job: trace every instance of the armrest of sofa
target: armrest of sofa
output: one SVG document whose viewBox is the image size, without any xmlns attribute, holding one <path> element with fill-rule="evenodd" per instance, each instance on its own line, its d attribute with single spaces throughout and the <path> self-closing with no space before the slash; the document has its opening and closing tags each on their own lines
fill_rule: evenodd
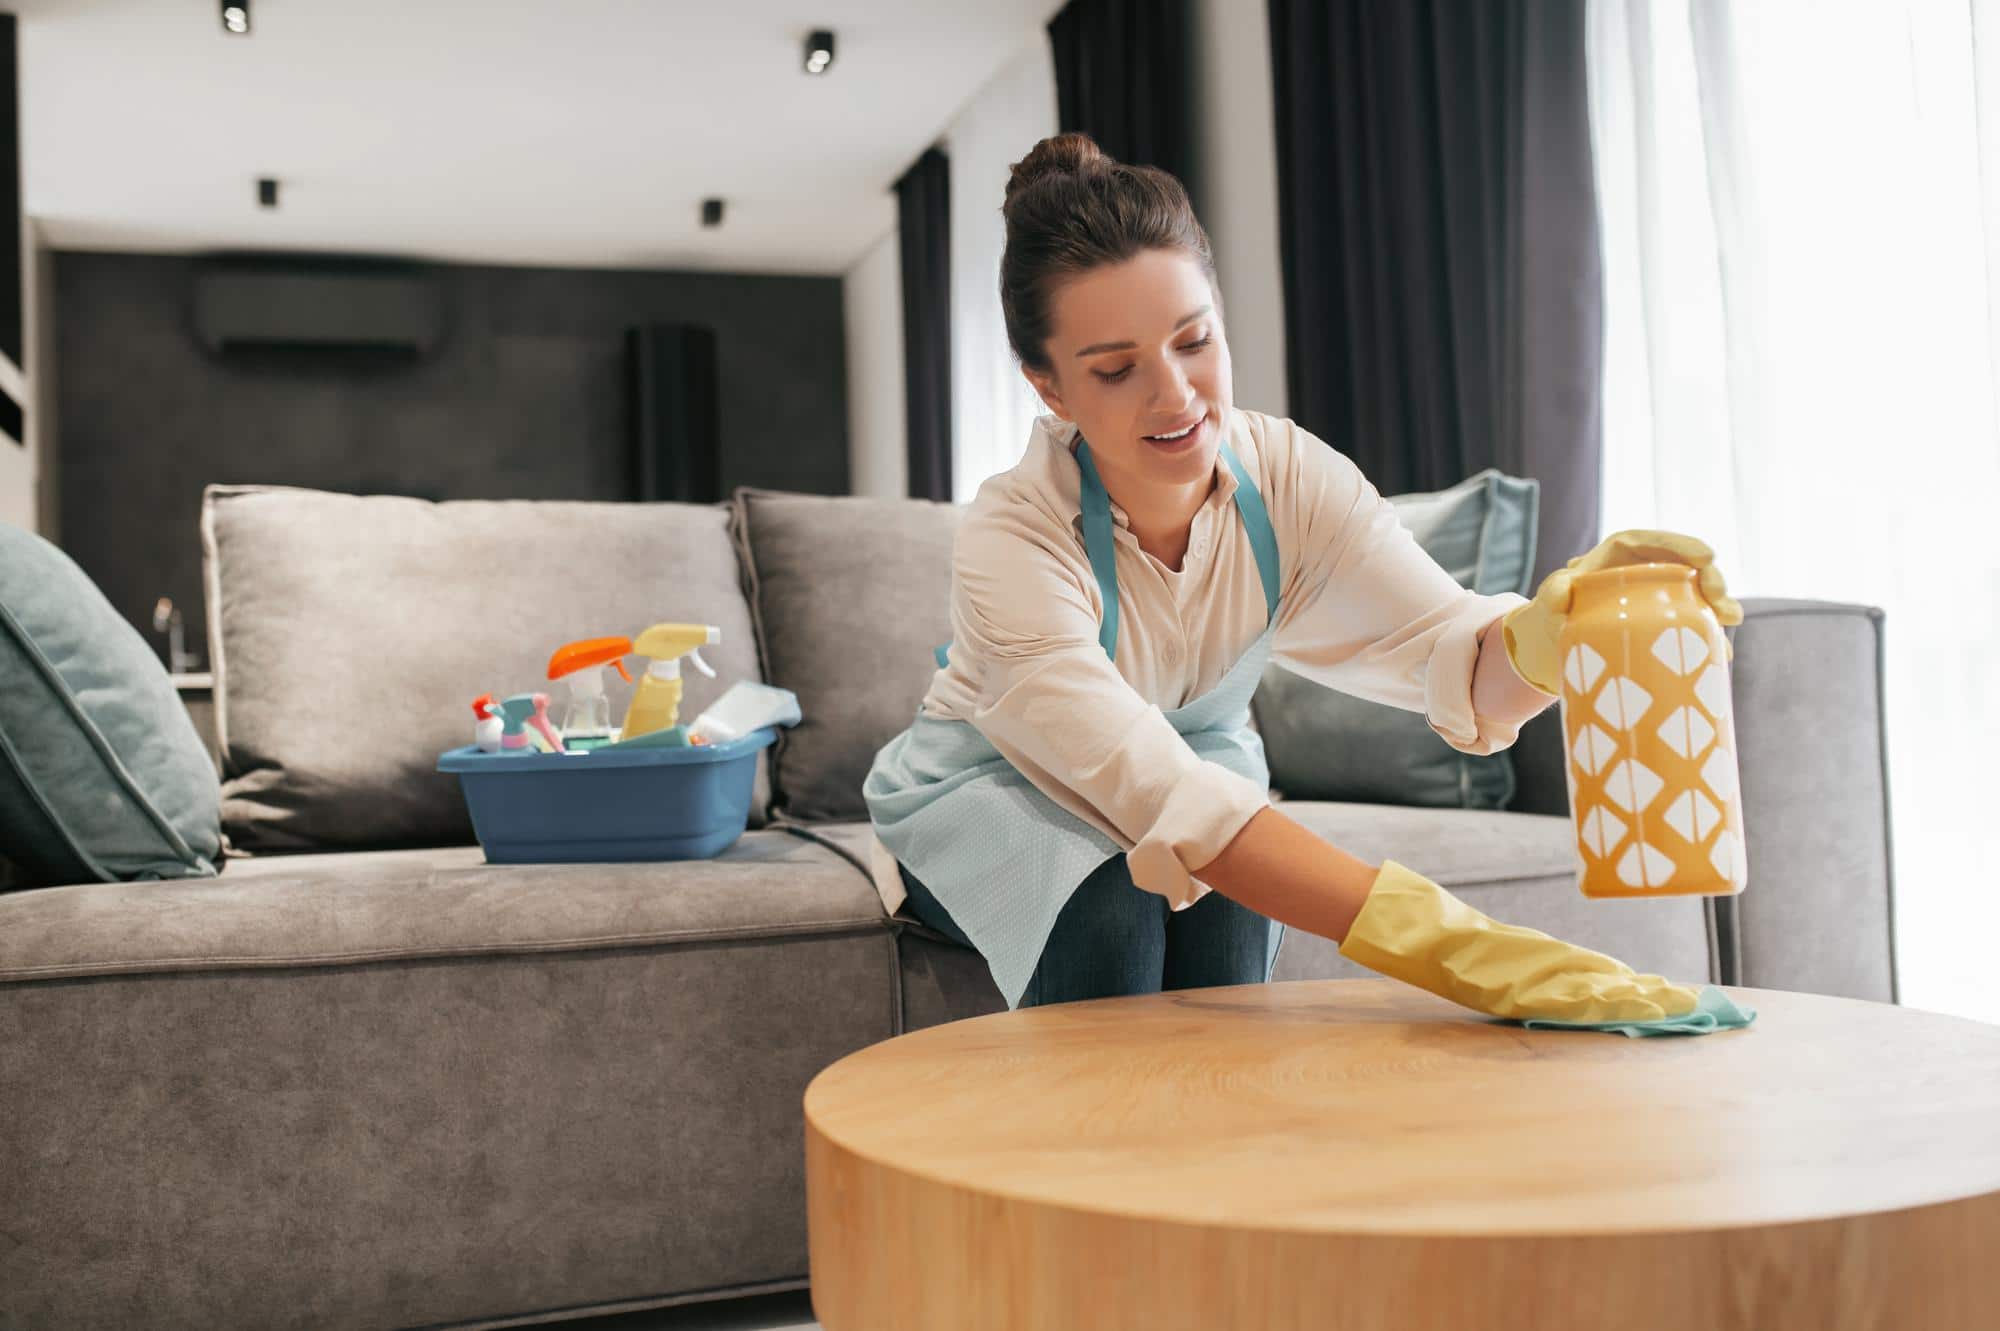
<svg viewBox="0 0 2000 1331">
<path fill-rule="evenodd" d="M 1749 863 L 1749 882 L 1742 896 L 1708 902 L 1722 983 L 1893 1001 L 1899 996 L 1893 947 L 1893 895 L 1883 699 L 1883 611 L 1874 607 L 1815 600 L 1743 597 L 1744 623 L 1726 631 L 1735 649 L 1731 670 Z M 1552 706 L 1524 726 L 1513 750 L 1518 790 L 1510 810 L 1569 815 L 1561 709 Z"/>
<path fill-rule="evenodd" d="M 1732 630 L 1732 685 L 1749 868 L 1748 885 L 1739 897 L 1713 901 L 1724 983 L 1894 1002 L 1900 1000 L 1894 950 L 1894 903 L 1884 690 L 1884 613 L 1877 607 L 1815 600 L 1743 598 L 1744 622 Z"/>
</svg>

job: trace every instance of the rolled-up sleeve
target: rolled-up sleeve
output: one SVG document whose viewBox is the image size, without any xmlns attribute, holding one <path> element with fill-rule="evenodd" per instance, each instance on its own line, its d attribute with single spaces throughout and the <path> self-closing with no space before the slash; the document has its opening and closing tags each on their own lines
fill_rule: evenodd
<svg viewBox="0 0 2000 1331">
<path fill-rule="evenodd" d="M 1273 450 L 1278 496 L 1272 516 L 1290 528 L 1296 553 L 1274 641 L 1274 660 L 1289 670 L 1341 692 L 1423 714 L 1432 730 L 1458 751 L 1481 756 L 1509 746 L 1518 738 L 1519 724 L 1475 714 L 1473 686 L 1483 632 L 1526 598 L 1514 593 L 1479 594 L 1463 586 L 1421 547 L 1390 504 L 1350 459 L 1306 431 L 1292 426 L 1288 448 Z"/>
<path fill-rule="evenodd" d="M 1269 799 L 1262 786 L 1196 754 L 1159 709 L 1130 686 L 1100 645 L 1097 599 L 1073 560 L 1043 546 L 1039 531 L 1000 514 L 972 514 L 962 523 L 956 540 L 952 617 L 955 637 L 980 664 L 979 706 L 971 719 L 977 730 L 1042 792 L 1125 847 L 1134 883 L 1181 909 L 1209 890 L 1192 873 L 1215 858 Z"/>
</svg>

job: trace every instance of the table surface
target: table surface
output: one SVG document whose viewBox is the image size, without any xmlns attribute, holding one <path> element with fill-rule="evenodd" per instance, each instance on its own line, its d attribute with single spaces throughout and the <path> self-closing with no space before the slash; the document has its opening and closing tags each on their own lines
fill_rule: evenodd
<svg viewBox="0 0 2000 1331">
<path fill-rule="evenodd" d="M 1749 1028 L 1701 1036 L 1634 1039 L 1600 1032 L 1534 1031 L 1494 1021 L 1394 981 L 1294 981 L 1027 1008 L 916 1031 L 846 1056 L 812 1081 L 803 1103 L 811 1135 L 840 1154 L 933 1185 L 1058 1209 L 1247 1230 L 1387 1236 L 1613 1235 L 1764 1226 L 1910 1208 L 2000 1192 L 2000 1026 L 1883 1004 L 1779 991 L 1729 989 L 1760 1012 Z"/>
</svg>

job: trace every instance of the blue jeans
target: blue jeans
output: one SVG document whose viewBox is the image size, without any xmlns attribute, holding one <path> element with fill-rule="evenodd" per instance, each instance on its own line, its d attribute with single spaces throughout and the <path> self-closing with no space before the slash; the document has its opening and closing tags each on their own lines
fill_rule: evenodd
<svg viewBox="0 0 2000 1331">
<path fill-rule="evenodd" d="M 1214 890 L 1183 911 L 1170 910 L 1164 897 L 1134 885 L 1123 853 L 1106 860 L 1075 889 L 1060 913 L 1019 1003 L 1021 1007 L 1172 990 L 1268 982 L 1285 927 Z M 928 889 L 905 868 L 901 872 L 911 914 L 966 947 L 974 945 Z"/>
</svg>

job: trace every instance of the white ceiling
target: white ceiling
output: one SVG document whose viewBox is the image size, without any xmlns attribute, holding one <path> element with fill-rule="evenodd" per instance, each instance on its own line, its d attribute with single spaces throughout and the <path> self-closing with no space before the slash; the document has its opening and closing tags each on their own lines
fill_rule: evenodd
<svg viewBox="0 0 2000 1331">
<path fill-rule="evenodd" d="M 185 252 L 215 248 L 292 249 L 518 264 L 838 274 L 895 227 L 894 181 L 983 84 L 1039 33 L 1062 0 L 542 0 L 252 0 L 252 36 L 225 36 L 216 0 L 20 0 L 24 205 L 55 248 Z M 837 32 L 833 70 L 816 78 L 800 70 L 804 35 L 821 26 Z M 284 182 L 277 211 L 256 207 L 254 179 L 266 174 Z M 728 201 L 722 228 L 700 227 L 699 200 L 712 194 Z"/>
</svg>

